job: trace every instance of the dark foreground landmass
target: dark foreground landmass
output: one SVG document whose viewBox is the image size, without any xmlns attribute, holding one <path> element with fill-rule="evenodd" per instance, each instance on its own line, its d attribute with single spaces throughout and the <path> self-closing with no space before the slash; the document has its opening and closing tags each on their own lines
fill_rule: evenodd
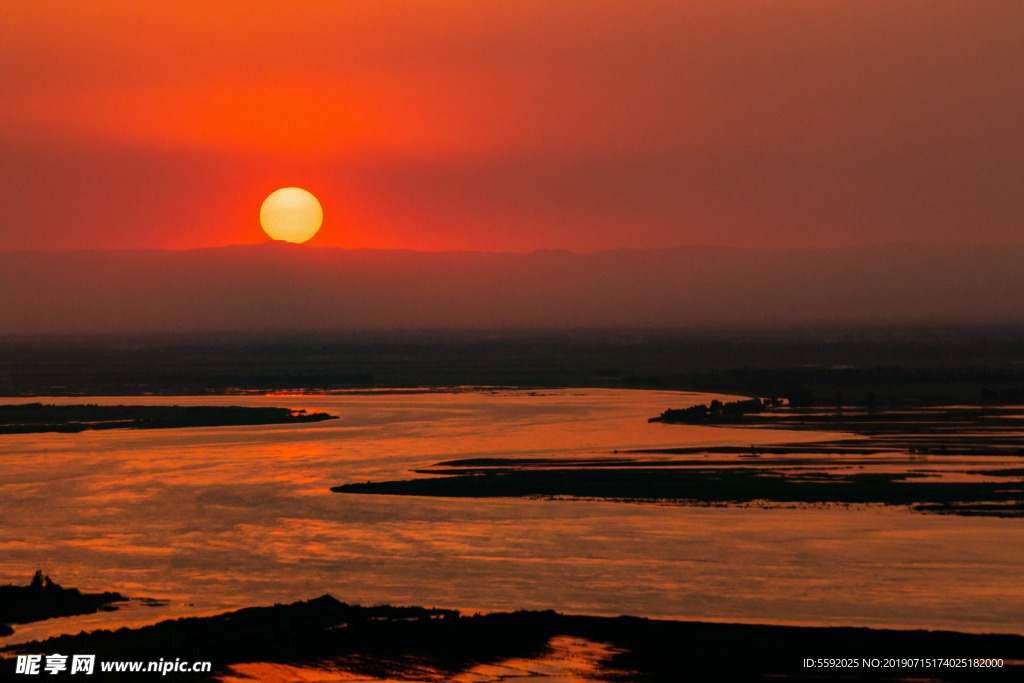
<svg viewBox="0 0 1024 683">
<path fill-rule="evenodd" d="M 117 592 L 106 592 L 98 594 L 83 593 L 73 588 L 65 588 L 51 581 L 50 576 L 45 576 L 38 570 L 28 586 L 0 585 L 0 636 L 10 635 L 14 632 L 10 624 L 24 624 L 56 617 L 68 616 L 94 613 L 100 610 L 113 610 L 118 608 L 113 603 L 125 601 L 129 599 Z"/>
<path fill-rule="evenodd" d="M 600 666 L 596 679 L 631 681 L 662 680 L 766 680 L 782 676 L 800 680 L 880 680 L 1017 681 L 1024 672 L 1024 637 L 1016 635 L 978 635 L 949 632 L 877 630 L 862 628 L 818 628 L 683 622 L 624 617 L 613 618 L 563 615 L 553 612 L 521 612 L 466 616 L 450 610 L 409 607 L 362 607 L 348 605 L 326 595 L 313 600 L 269 607 L 251 608 L 212 617 L 170 620 L 142 628 L 69 635 L 3 648 L 4 655 L 53 653 L 97 655 L 95 678 L 104 678 L 100 663 L 128 659 L 145 662 L 162 660 L 212 661 L 211 674 L 175 673 L 175 680 L 207 680 L 225 672 L 230 665 L 248 662 L 270 662 L 321 667 L 368 676 L 431 681 L 445 680 L 476 665 L 543 656 L 555 636 L 568 636 L 611 645 L 615 653 Z M 805 659 L 844 659 L 857 665 L 835 670 L 805 666 Z M 105 676 L 120 681 L 152 681 L 159 673 L 118 673 Z M 974 668 L 973 660 L 1002 659 L 1002 668 Z M 0 664 L 11 674 L 15 665 L 12 658 Z"/>
<path fill-rule="evenodd" d="M 74 433 L 89 430 L 126 429 L 157 429 L 193 427 L 310 423 L 337 418 L 326 413 L 308 413 L 304 410 L 271 407 L 211 406 L 156 406 L 48 405 L 33 403 L 16 405 L 0 405 L 0 434 L 16 434 L 50 432 Z"/>
</svg>

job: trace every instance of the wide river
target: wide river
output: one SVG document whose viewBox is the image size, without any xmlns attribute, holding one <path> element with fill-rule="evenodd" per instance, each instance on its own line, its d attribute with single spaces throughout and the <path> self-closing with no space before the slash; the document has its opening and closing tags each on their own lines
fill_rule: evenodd
<svg viewBox="0 0 1024 683">
<path fill-rule="evenodd" d="M 0 436 L 0 583 L 24 583 L 40 568 L 59 583 L 92 591 L 117 590 L 135 598 L 125 610 L 18 626 L 9 643 L 102 626 L 141 625 L 174 616 L 211 614 L 245 606 L 289 602 L 328 593 L 348 603 L 434 606 L 474 611 L 550 609 L 573 613 L 808 625 L 847 625 L 1024 633 L 1024 520 L 922 515 L 901 508 L 821 509 L 709 508 L 577 501 L 442 499 L 334 494 L 328 487 L 352 481 L 409 478 L 415 468 L 452 458 L 611 454 L 614 449 L 703 445 L 751 445 L 825 438 L 812 433 L 647 424 L 648 416 L 710 400 L 706 395 L 618 390 L 560 390 L 556 391 L 271 396 L 32 399 L 60 403 L 271 405 L 331 412 L 341 419 L 308 425 L 117 431 Z M 143 596 L 169 601 L 164 607 L 146 607 Z"/>
</svg>

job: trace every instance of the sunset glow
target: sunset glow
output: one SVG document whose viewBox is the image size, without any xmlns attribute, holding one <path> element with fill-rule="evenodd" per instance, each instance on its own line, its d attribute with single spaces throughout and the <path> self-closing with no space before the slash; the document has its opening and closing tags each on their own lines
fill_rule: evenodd
<svg viewBox="0 0 1024 683">
<path fill-rule="evenodd" d="M 884 242 L 1019 243 L 1024 60 L 1018 48 L 1024 16 L 1021 3 L 809 1 L 649 2 L 641 9 L 625 4 L 569 1 L 407 3 L 363 0 L 343 3 L 225 2 L 213 4 L 103 2 L 7 3 L 0 9 L 0 158 L 1 250 L 219 246 L 264 240 L 250 208 L 280 186 L 309 187 L 347 229 L 321 232 L 311 239 L 312 246 L 508 251 L 563 248 L 578 252 L 697 244 L 746 247 L 832 247 Z"/>
</svg>

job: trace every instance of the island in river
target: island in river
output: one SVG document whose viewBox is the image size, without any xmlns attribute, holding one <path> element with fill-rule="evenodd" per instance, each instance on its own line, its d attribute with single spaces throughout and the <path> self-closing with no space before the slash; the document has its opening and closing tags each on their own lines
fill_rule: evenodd
<svg viewBox="0 0 1024 683">
<path fill-rule="evenodd" d="M 666 411 L 649 422 L 839 433 L 849 435 L 817 443 L 797 443 L 745 448 L 733 446 L 648 449 L 585 458 L 479 458 L 445 461 L 414 472 L 434 476 L 405 480 L 347 483 L 331 489 L 341 493 L 477 498 L 506 497 L 565 498 L 700 505 L 897 505 L 925 513 L 1002 517 L 1024 517 L 1024 451 L 1021 447 L 1024 415 L 1019 407 L 915 407 L 837 406 L 833 408 L 780 407 L 776 402 L 749 399 Z"/>
<path fill-rule="evenodd" d="M 304 410 L 274 407 L 217 406 L 107 405 L 59 405 L 30 403 L 0 406 L 0 434 L 20 434 L 50 432 L 73 433 L 91 430 L 126 429 L 155 429 L 197 427 L 308 423 L 337 418 L 327 413 L 308 413 Z"/>
</svg>

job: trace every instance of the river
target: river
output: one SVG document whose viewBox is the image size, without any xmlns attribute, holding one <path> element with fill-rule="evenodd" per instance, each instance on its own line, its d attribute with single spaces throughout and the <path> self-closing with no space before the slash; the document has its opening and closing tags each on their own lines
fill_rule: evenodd
<svg viewBox="0 0 1024 683">
<path fill-rule="evenodd" d="M 806 625 L 840 625 L 1024 633 L 1024 585 L 1020 580 L 1024 520 L 925 515 L 898 508 L 714 508 L 598 502 L 502 499 L 443 499 L 335 494 L 328 487 L 352 481 L 409 478 L 415 468 L 454 458 L 610 455 L 615 450 L 703 445 L 754 445 L 830 438 L 815 433 L 650 424 L 646 420 L 666 409 L 708 402 L 709 395 L 627 390 L 466 391 L 443 393 L 358 393 L 327 395 L 30 399 L 56 403 L 265 405 L 331 412 L 341 419 L 300 425 L 16 435 L 0 437 L 0 582 L 24 584 L 40 568 L 60 584 L 90 591 L 116 590 L 134 597 L 127 609 L 18 626 L 7 644 L 90 628 L 146 624 L 174 616 L 211 614 L 247 606 L 289 602 L 328 593 L 345 602 L 454 608 L 468 612 L 550 608 L 571 613 Z M 144 596 L 167 604 L 147 607 Z"/>
</svg>

